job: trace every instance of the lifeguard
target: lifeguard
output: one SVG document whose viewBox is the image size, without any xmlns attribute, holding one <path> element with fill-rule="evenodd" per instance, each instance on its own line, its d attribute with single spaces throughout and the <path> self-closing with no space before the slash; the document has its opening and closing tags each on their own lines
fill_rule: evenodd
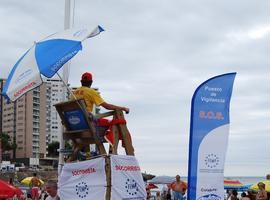
<svg viewBox="0 0 270 200">
<path fill-rule="evenodd" d="M 81 84 L 82 86 L 77 89 L 73 92 L 74 95 L 77 99 L 82 98 L 85 100 L 87 110 L 90 114 L 93 110 L 93 105 L 100 106 L 101 106 L 108 110 L 121 110 L 127 112 L 125 113 L 129 113 L 129 108 L 120 106 L 118 106 L 105 102 L 99 93 L 91 87 L 93 81 L 92 78 L 92 74 L 88 72 L 82 74 L 81 80 Z M 74 99 L 73 95 L 72 97 L 71 95 L 71 99 Z"/>
</svg>

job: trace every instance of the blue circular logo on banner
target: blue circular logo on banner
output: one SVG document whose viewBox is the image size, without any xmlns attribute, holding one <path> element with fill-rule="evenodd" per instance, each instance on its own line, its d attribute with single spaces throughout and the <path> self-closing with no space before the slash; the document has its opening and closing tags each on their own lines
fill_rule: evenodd
<svg viewBox="0 0 270 200">
<path fill-rule="evenodd" d="M 82 183 L 78 183 L 76 186 L 76 192 L 77 196 L 81 198 L 82 199 L 86 198 L 87 197 L 89 193 L 89 189 L 88 185 L 84 182 L 80 182 Z"/>
<path fill-rule="evenodd" d="M 205 158 L 205 165 L 209 168 L 214 168 L 218 166 L 220 161 L 218 156 L 214 154 L 208 154 Z"/>
<path fill-rule="evenodd" d="M 138 186 L 135 180 L 131 179 L 127 179 L 125 184 L 125 188 L 127 193 L 132 196 L 137 195 L 137 194 L 139 190 Z"/>
</svg>

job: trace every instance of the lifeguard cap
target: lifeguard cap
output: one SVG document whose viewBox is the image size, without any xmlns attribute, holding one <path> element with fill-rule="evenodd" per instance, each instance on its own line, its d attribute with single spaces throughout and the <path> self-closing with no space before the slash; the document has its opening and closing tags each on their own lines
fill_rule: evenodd
<svg viewBox="0 0 270 200">
<path fill-rule="evenodd" d="M 82 74 L 81 81 L 92 81 L 92 74 L 88 72 L 84 72 L 86 73 Z"/>
</svg>

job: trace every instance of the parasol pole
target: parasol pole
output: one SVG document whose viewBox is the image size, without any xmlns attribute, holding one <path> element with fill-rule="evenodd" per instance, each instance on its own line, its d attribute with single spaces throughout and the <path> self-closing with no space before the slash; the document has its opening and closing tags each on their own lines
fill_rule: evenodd
<svg viewBox="0 0 270 200">
<path fill-rule="evenodd" d="M 77 99 L 75 95 L 74 95 L 72 91 L 69 87 L 65 82 L 63 78 L 62 78 L 58 72 L 56 73 L 59 78 L 63 83 L 64 84 L 64 88 L 67 90 L 70 95 L 72 95 L 75 100 Z"/>
</svg>

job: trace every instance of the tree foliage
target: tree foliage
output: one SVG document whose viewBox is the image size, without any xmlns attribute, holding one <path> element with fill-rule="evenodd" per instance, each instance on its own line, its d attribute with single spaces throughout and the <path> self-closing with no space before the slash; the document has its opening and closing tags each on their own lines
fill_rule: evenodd
<svg viewBox="0 0 270 200">
<path fill-rule="evenodd" d="M 60 145 L 58 141 L 55 141 L 51 143 L 48 145 L 48 155 L 52 157 L 56 157 L 60 155 L 59 154 L 58 150 Z"/>
<path fill-rule="evenodd" d="M 65 149 L 72 149 L 72 145 L 67 141 L 65 141 Z"/>
<path fill-rule="evenodd" d="M 11 141 L 11 137 L 7 134 L 4 133 L 0 134 L 0 136 L 2 148 L 3 153 L 5 151 L 14 150 L 18 147 L 17 146 L 15 142 Z"/>
</svg>

